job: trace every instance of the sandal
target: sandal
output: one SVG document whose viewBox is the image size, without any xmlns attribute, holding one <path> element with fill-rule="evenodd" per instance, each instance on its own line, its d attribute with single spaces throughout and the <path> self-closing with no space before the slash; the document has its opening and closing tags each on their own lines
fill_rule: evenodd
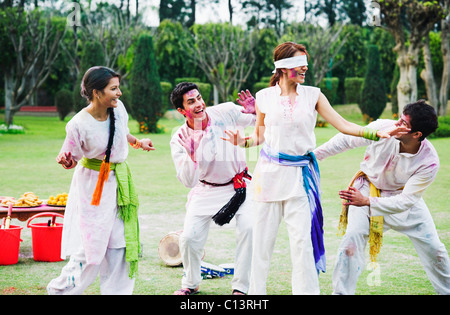
<svg viewBox="0 0 450 315">
<path fill-rule="evenodd" d="M 173 295 L 190 295 L 197 294 L 198 292 L 198 286 L 196 289 L 192 289 L 188 288 L 180 289 L 174 292 Z"/>
<path fill-rule="evenodd" d="M 247 295 L 245 293 L 239 290 L 235 289 L 232 291 L 232 295 Z"/>
</svg>

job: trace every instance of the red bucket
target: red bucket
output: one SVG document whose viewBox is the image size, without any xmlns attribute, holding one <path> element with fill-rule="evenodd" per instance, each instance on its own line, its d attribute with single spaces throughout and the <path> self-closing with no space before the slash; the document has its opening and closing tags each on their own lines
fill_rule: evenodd
<svg viewBox="0 0 450 315">
<path fill-rule="evenodd" d="M 28 220 L 27 227 L 32 229 L 33 257 L 35 261 L 42 261 L 51 262 L 62 261 L 61 254 L 61 244 L 63 224 L 55 222 L 56 216 L 63 218 L 65 217 L 61 214 L 49 212 L 44 212 L 35 215 Z M 36 218 L 45 216 L 51 216 L 52 220 L 49 227 L 49 223 L 35 223 L 31 224 L 31 221 Z"/>
<path fill-rule="evenodd" d="M 18 263 L 20 242 L 22 241 L 20 238 L 20 234 L 23 227 L 21 226 L 10 225 L 9 229 L 0 229 L 0 265 L 9 265 Z"/>
</svg>

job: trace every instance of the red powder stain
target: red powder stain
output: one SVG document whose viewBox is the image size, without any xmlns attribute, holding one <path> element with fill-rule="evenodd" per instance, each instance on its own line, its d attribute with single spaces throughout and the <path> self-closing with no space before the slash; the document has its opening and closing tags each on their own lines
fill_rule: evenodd
<svg viewBox="0 0 450 315">
<path fill-rule="evenodd" d="M 365 155 L 364 159 L 365 161 L 369 160 L 370 156 L 369 155 Z"/>
<path fill-rule="evenodd" d="M 2 290 L 2 294 L 13 294 L 17 289 L 14 287 L 8 287 L 10 288 L 6 288 Z"/>
</svg>

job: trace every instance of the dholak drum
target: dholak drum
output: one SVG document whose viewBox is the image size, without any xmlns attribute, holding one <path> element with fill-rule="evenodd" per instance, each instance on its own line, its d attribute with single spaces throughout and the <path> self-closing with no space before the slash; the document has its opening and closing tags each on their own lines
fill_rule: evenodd
<svg viewBox="0 0 450 315">
<path fill-rule="evenodd" d="M 160 257 L 166 265 L 174 267 L 182 265 L 182 261 L 181 256 L 179 245 L 179 239 L 182 232 L 181 230 L 176 232 L 171 232 L 169 233 L 161 239 L 158 248 L 158 252 Z M 204 251 L 202 259 L 205 255 L 205 251 Z"/>
</svg>

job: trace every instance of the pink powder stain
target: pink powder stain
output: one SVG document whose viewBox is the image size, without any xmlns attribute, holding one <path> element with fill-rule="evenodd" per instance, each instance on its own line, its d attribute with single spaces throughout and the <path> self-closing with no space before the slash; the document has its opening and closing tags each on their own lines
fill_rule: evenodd
<svg viewBox="0 0 450 315">
<path fill-rule="evenodd" d="M 298 74 L 298 72 L 293 68 L 291 69 L 290 70 L 290 78 L 296 78 Z"/>
<path fill-rule="evenodd" d="M 192 117 L 192 112 L 189 110 L 185 110 L 186 117 L 191 119 L 193 116 Z"/>
<path fill-rule="evenodd" d="M 199 92 L 195 89 L 193 90 L 191 90 L 186 93 L 186 94 L 188 98 L 195 98 Z"/>
</svg>

